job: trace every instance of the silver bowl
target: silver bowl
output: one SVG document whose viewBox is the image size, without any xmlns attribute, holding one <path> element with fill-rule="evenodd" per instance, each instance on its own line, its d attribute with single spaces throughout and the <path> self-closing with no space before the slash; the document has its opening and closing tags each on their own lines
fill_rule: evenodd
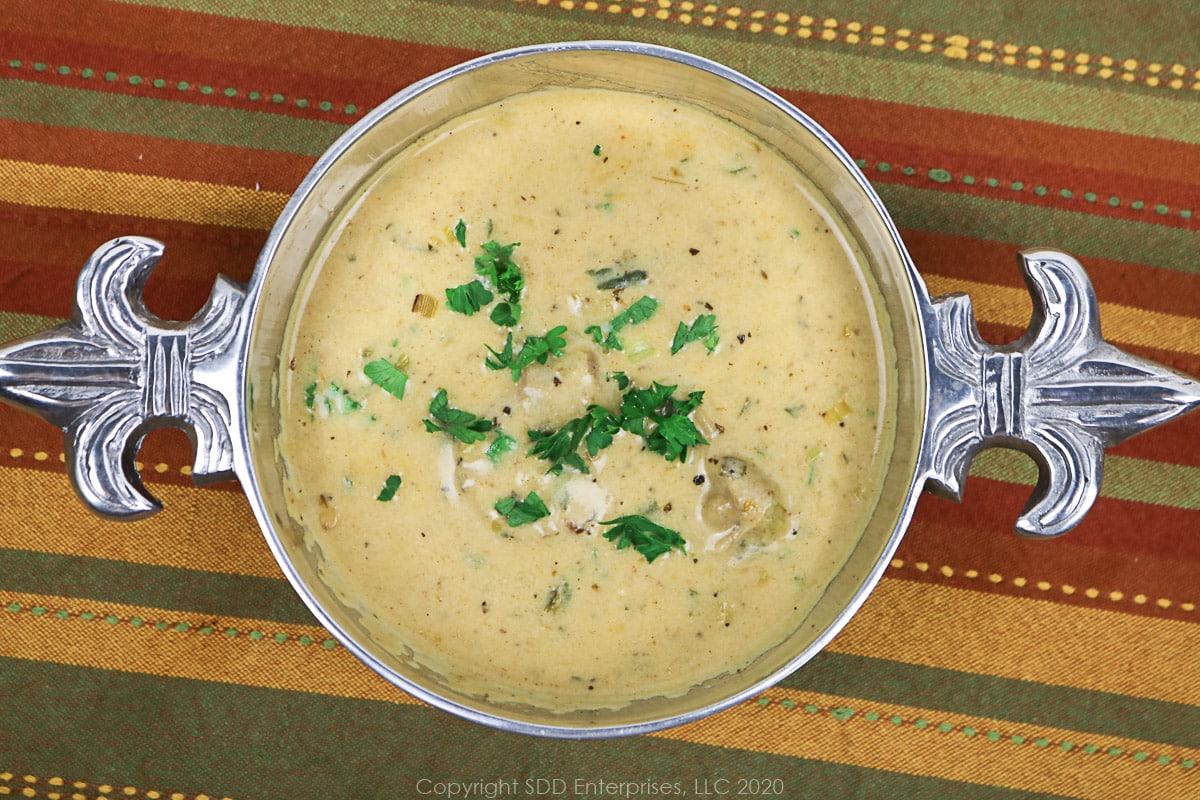
<svg viewBox="0 0 1200 800">
<path fill-rule="evenodd" d="M 70 322 L 0 348 L 0 397 L 64 428 L 69 475 L 83 501 L 105 517 L 135 520 L 160 509 L 144 489 L 132 461 L 146 431 L 168 425 L 186 429 L 197 448 L 192 474 L 198 482 L 237 478 L 286 577 L 318 620 L 337 640 L 378 674 L 419 699 L 467 719 L 510 731 L 554 737 L 591 738 L 638 734 L 685 723 L 743 701 L 800 667 L 826 645 L 860 607 L 892 558 L 923 488 L 958 498 L 972 457 L 986 446 L 1008 446 L 1028 452 L 1040 466 L 1040 481 L 1015 527 L 1022 534 L 1053 537 L 1079 522 L 1098 494 L 1105 447 L 1200 405 L 1200 384 L 1119 350 L 1100 337 L 1096 300 L 1081 265 L 1067 254 L 1043 248 L 1017 254 L 1035 305 L 1029 332 L 1019 340 L 998 348 L 981 340 L 965 295 L 931 298 L 882 203 L 846 151 L 816 123 L 776 94 L 726 67 L 682 52 L 644 44 L 587 42 L 527 47 L 478 58 L 413 84 L 372 111 L 330 147 L 299 186 L 269 235 L 248 288 L 220 278 L 207 305 L 189 322 L 166 322 L 148 313 L 140 292 L 163 247 L 158 242 L 131 236 L 103 244 L 82 270 Z M 284 466 L 277 448 L 282 342 L 290 308 L 307 266 L 341 206 L 378 168 L 415 139 L 454 117 L 515 94 L 556 86 L 613 88 L 685 100 L 740 125 L 788 158 L 820 188 L 860 249 L 882 298 L 897 359 L 895 441 L 879 500 L 856 547 L 805 621 L 786 639 L 742 670 L 706 681 L 679 698 L 645 698 L 620 709 L 559 712 L 534 707 L 495 704 L 456 690 L 431 671 L 377 644 L 319 576 L 317 560 L 284 500 Z"/>
</svg>

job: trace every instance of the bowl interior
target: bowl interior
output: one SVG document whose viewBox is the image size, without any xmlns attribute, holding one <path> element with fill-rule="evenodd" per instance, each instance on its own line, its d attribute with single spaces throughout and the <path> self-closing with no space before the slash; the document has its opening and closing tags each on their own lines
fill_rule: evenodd
<svg viewBox="0 0 1200 800">
<path fill-rule="evenodd" d="M 243 482 L 269 543 L 297 591 L 331 633 L 380 675 L 427 702 L 487 725 L 544 735 L 585 737 L 642 732 L 693 719 L 748 697 L 805 662 L 828 642 L 863 601 L 891 557 L 914 506 L 926 402 L 925 359 L 920 300 L 924 291 L 886 213 L 850 158 L 814 122 L 754 83 L 717 65 L 675 51 L 618 43 L 586 43 L 524 49 L 479 59 L 412 86 L 371 113 L 328 150 L 290 202 L 266 245 L 251 288 L 252 316 L 244 364 L 245 429 L 249 461 Z M 539 708 L 490 704 L 482 698 L 463 695 L 414 662 L 377 644 L 320 579 L 320 554 L 307 547 L 303 530 L 288 515 L 285 493 L 285 465 L 276 447 L 280 416 L 278 404 L 283 338 L 294 296 L 304 290 L 304 271 L 343 203 L 382 164 L 421 135 L 456 116 L 515 94 L 556 86 L 613 88 L 670 97 L 699 106 L 744 127 L 797 165 L 825 193 L 828 206 L 839 216 L 861 255 L 869 280 L 874 282 L 896 366 L 890 377 L 894 420 L 892 456 L 874 510 L 858 544 L 813 611 L 789 639 L 763 654 L 748 668 L 698 686 L 679 698 L 648 698 L 616 710 L 559 713 Z"/>
</svg>

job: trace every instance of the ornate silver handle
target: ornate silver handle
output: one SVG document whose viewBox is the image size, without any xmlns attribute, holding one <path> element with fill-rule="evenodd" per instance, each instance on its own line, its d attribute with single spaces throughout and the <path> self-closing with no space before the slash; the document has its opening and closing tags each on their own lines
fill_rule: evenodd
<svg viewBox="0 0 1200 800">
<path fill-rule="evenodd" d="M 135 519 L 157 512 L 162 505 L 144 489 L 133 460 L 144 434 L 158 427 L 175 426 L 186 430 L 195 448 L 192 477 L 199 482 L 232 478 L 234 450 L 231 434 L 231 401 L 227 387 L 243 326 L 244 288 L 226 278 L 219 278 L 204 308 L 189 322 L 167 322 L 150 314 L 140 292 L 164 248 L 158 241 L 128 236 L 105 243 L 92 255 L 78 278 L 71 320 L 59 326 L 0 347 L 0 398 L 36 414 L 64 429 L 66 459 L 71 480 L 81 498 L 97 513 L 113 519 Z"/>
<path fill-rule="evenodd" d="M 931 406 L 926 430 L 930 488 L 960 500 L 966 472 L 973 457 L 985 447 L 1004 446 L 1028 452 L 1040 467 L 1039 483 L 1015 527 L 1020 534 L 1058 536 L 1079 522 L 1099 494 L 1105 448 L 1200 405 L 1200 382 L 1120 350 L 1101 339 L 1096 296 L 1080 263 L 1063 252 L 1046 249 L 1023 251 L 1018 258 L 1035 306 L 1030 327 L 1022 339 L 997 348 L 981 340 L 967 295 L 956 294 L 935 299 L 931 346 Z"/>
</svg>

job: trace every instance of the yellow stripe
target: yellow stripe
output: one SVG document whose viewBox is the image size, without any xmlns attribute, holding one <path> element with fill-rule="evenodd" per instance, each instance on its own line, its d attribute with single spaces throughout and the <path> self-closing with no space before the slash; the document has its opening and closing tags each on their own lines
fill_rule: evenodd
<svg viewBox="0 0 1200 800">
<path fill-rule="evenodd" d="M 885 578 L 853 619 L 828 647 L 832 651 L 954 670 L 1200 706 L 1200 675 L 1180 673 L 1180 666 L 1195 662 L 1196 623 L 1149 618 L 1110 611 Z"/>
<path fill-rule="evenodd" d="M 1094 77 L 1107 82 L 1114 78 L 1125 83 L 1139 82 L 1149 87 L 1200 91 L 1200 72 L 1184 63 L 1098 56 L 1065 48 L 997 41 L 989 38 L 969 37 L 961 33 L 923 32 L 901 26 L 890 28 L 853 18 L 840 20 L 832 17 L 769 11 L 741 5 L 698 4 L 687 0 L 658 0 L 655 8 L 649 8 L 645 0 L 618 2 L 591 0 L 537 0 L 539 5 L 552 5 L 567 12 L 585 11 L 607 16 L 626 14 L 637 20 L 650 16 L 661 22 L 696 28 L 714 28 L 768 35 L 780 40 L 792 38 L 833 43 L 843 43 L 903 53 L 938 56 L 954 61 L 973 61 L 994 66 L 1029 71 L 1048 71 L 1055 74 Z"/>
<path fill-rule="evenodd" d="M 1200 318 L 1151 311 L 1112 303 L 1099 303 L 1102 332 L 1107 340 L 1124 344 L 1170 350 L 1200 356 Z M 924 275 L 924 279 L 932 294 L 936 296 L 960 292 L 970 295 L 977 319 L 990 323 L 1026 328 L 1030 322 L 1031 301 L 1027 290 L 933 275 Z"/>
<path fill-rule="evenodd" d="M 0 201 L 17 204 L 193 223 L 265 230 L 272 226 L 288 200 L 288 195 L 250 188 L 83 168 L 0 159 Z"/>
<path fill-rule="evenodd" d="M 110 522 L 97 517 L 73 494 L 63 473 L 34 470 L 3 468 L 0 473 L 4 478 L 3 538 L 3 547 L 64 555 L 78 555 L 137 563 L 283 579 L 283 575 L 268 548 L 244 495 L 238 491 L 203 490 L 168 484 L 154 484 L 147 488 L 162 501 L 164 510 L 152 519 L 135 522 Z"/>
<path fill-rule="evenodd" d="M 772 689 L 757 700 L 742 704 L 717 716 L 659 734 L 664 737 L 724 747 L 744 747 L 751 742 L 755 751 L 953 780 L 1098 800 L 1181 796 L 1195 786 L 1200 750 L 1118 737 L 866 701 L 853 698 Z"/>
<path fill-rule="evenodd" d="M 1179 782 L 1195 774 L 1191 768 L 1200 760 L 1200 750 L 1127 738 L 843 697 L 776 688 L 719 715 L 658 734 L 663 737 L 725 747 L 744 747 L 750 742 L 757 751 L 956 780 L 984 783 L 1095 799 L 1178 796 Z M 419 702 L 378 677 L 339 646 L 326 646 L 326 633 L 321 628 L 242 618 L 213 618 L 197 614 L 36 594 L 0 593 L 0 656 L 155 675 L 406 704 Z"/>
</svg>

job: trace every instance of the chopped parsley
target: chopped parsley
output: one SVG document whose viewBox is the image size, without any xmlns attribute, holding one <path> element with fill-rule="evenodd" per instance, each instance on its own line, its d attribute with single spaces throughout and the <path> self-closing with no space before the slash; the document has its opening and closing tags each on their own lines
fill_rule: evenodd
<svg viewBox="0 0 1200 800">
<path fill-rule="evenodd" d="M 688 415 L 701 405 L 704 391 L 693 391 L 681 400 L 672 396 L 677 386 L 655 382 L 648 388 L 636 388 L 624 373 L 616 373 L 613 378 L 623 392 L 620 419 L 621 428 L 642 437 L 648 449 L 661 455 L 668 460 L 685 461 L 689 447 L 708 443 Z"/>
<path fill-rule="evenodd" d="M 428 433 L 442 431 L 467 444 L 473 443 L 485 439 L 487 432 L 493 430 L 494 424 L 491 420 L 480 418 L 469 412 L 450 407 L 446 390 L 442 387 L 429 404 L 429 412 L 433 420 L 426 418 L 423 422 Z"/>
<path fill-rule="evenodd" d="M 623 346 L 616 334 L 620 330 L 629 325 L 642 323 L 653 317 L 658 307 L 658 301 L 650 296 L 644 296 L 635 302 L 603 326 L 591 325 L 586 328 L 584 332 L 592 337 L 593 341 L 606 350 L 623 350 Z"/>
<path fill-rule="evenodd" d="M 482 284 L 478 279 L 459 286 L 446 289 L 447 307 L 451 310 L 468 316 L 472 315 L 493 301 L 494 297 L 493 293 Z"/>
<path fill-rule="evenodd" d="M 368 363 L 364 366 L 363 371 L 367 378 L 398 399 L 403 399 L 408 379 L 408 375 L 393 363 L 385 359 L 378 359 Z"/>
<path fill-rule="evenodd" d="M 583 416 L 570 420 L 556 431 L 546 432 L 531 430 L 527 432 L 533 445 L 529 454 L 551 462 L 548 473 L 560 474 L 564 466 L 569 466 L 582 473 L 590 472 L 578 450 L 581 444 L 585 446 L 589 454 L 594 457 L 599 451 L 612 443 L 613 437 L 621 428 L 620 421 L 607 409 L 598 405 L 591 405 Z"/>
<path fill-rule="evenodd" d="M 382 502 L 386 502 L 393 499 L 402 483 L 402 477 L 397 474 L 391 474 L 386 478 L 382 488 L 376 499 Z"/>
<path fill-rule="evenodd" d="M 464 221 L 460 217 L 454 228 L 454 235 L 461 248 L 466 248 L 466 233 L 467 227 Z"/>
<path fill-rule="evenodd" d="M 482 253 L 473 260 L 478 279 L 446 290 L 447 306 L 453 311 L 470 316 L 494 301 L 499 294 L 502 299 L 493 309 L 490 315 L 491 320 L 500 326 L 511 327 L 519 321 L 521 310 L 520 299 L 524 286 L 524 278 L 519 267 L 512 259 L 512 252 L 520 243 L 502 245 L 493 240 L 481 244 Z M 460 243 L 465 243 L 465 225 Z M 456 238 L 459 231 L 456 225 Z"/>
<path fill-rule="evenodd" d="M 702 314 L 689 326 L 681 320 L 672 341 L 670 353 L 674 355 L 690 342 L 701 341 L 711 355 L 719 341 L 719 333 L 715 314 Z"/>
<path fill-rule="evenodd" d="M 516 526 L 527 524 L 548 516 L 550 512 L 536 492 L 530 492 L 525 500 L 520 500 L 515 496 L 504 497 L 494 504 L 494 509 L 501 515 L 505 517 L 509 525 Z"/>
<path fill-rule="evenodd" d="M 626 515 L 602 522 L 599 524 L 614 526 L 602 534 L 604 538 L 616 543 L 618 549 L 634 548 L 650 562 L 673 549 L 686 552 L 687 541 L 675 531 L 657 524 L 642 515 Z"/>
<path fill-rule="evenodd" d="M 314 381 L 305 386 L 305 404 L 311 413 L 322 409 L 327 414 L 339 413 L 344 414 L 360 410 L 363 405 L 351 396 L 346 390 L 335 383 L 330 383 L 328 387 L 318 392 L 318 383 Z"/>
<path fill-rule="evenodd" d="M 598 144 L 594 146 L 592 151 L 593 155 L 597 156 L 601 156 L 601 146 Z"/>
<path fill-rule="evenodd" d="M 546 364 L 550 355 L 561 356 L 567 342 L 563 336 L 567 328 L 561 325 L 551 329 L 543 336 L 532 335 L 527 337 L 519 352 L 514 353 L 512 331 L 508 333 L 504 348 L 498 352 L 489 346 L 486 347 L 491 354 L 486 360 L 486 366 L 493 370 L 510 369 L 514 383 L 519 380 L 522 370 L 533 363 Z"/>
<path fill-rule="evenodd" d="M 516 439 L 499 429 L 495 429 L 495 438 L 485 451 L 485 455 L 493 464 L 498 463 L 507 453 L 512 451 L 517 447 L 517 443 Z"/>
</svg>

